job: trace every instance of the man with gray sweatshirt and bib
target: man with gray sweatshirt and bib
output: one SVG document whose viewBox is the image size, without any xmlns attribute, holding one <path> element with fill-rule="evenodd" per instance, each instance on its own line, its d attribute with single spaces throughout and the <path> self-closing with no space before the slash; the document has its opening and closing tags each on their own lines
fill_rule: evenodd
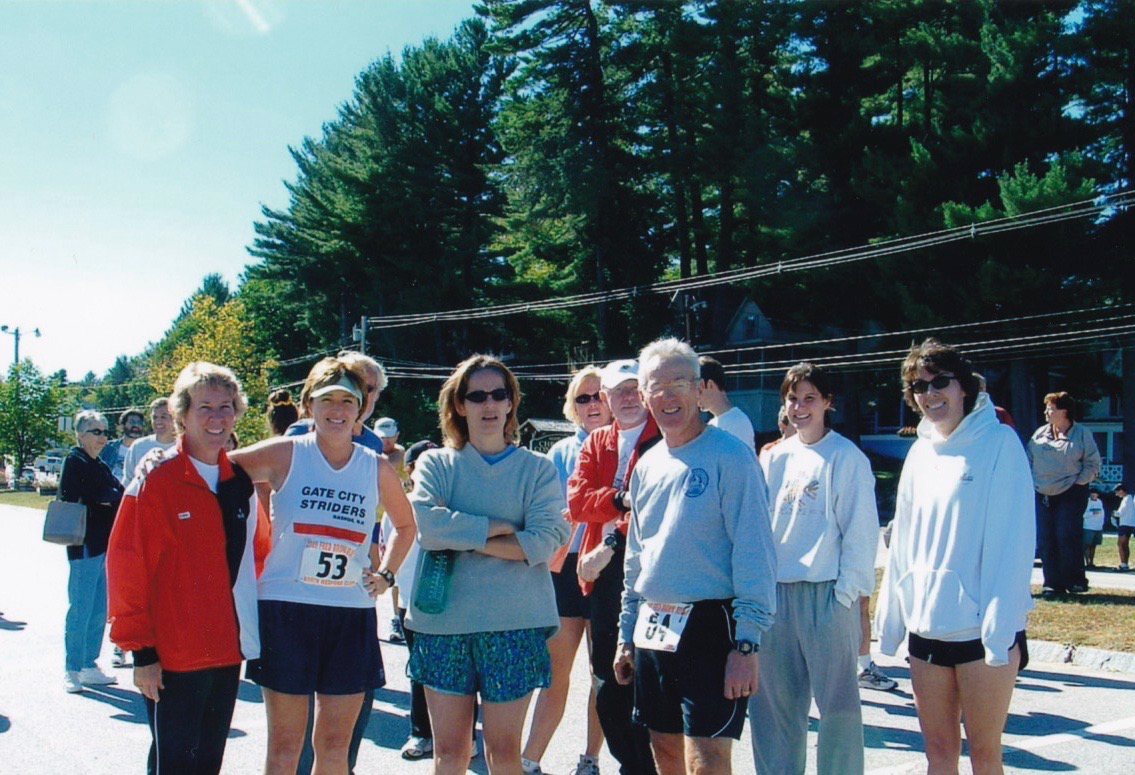
<svg viewBox="0 0 1135 775">
<path fill-rule="evenodd" d="M 727 432 L 703 423 L 698 407 L 702 387 L 698 357 L 689 345 L 672 338 L 657 340 L 642 350 L 639 359 L 640 390 L 664 440 L 642 455 L 629 482 L 632 511 L 626 549 L 624 591 L 615 671 L 617 681 L 635 684 L 635 717 L 649 729 L 658 773 L 731 773 L 731 742 L 741 737 L 747 701 L 758 689 L 760 635 L 770 627 L 775 609 L 775 558 L 763 475 L 749 447 Z"/>
</svg>

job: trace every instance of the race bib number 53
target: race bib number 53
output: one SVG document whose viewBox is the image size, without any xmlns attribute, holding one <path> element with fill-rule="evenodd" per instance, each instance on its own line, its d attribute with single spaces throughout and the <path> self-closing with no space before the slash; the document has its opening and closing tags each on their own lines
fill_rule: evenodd
<svg viewBox="0 0 1135 775">
<path fill-rule="evenodd" d="M 357 546 L 331 541 L 309 540 L 302 554 L 300 573 L 300 579 L 303 583 L 327 587 L 345 587 L 357 585 L 361 579 L 361 565 L 356 561 Z"/>
<path fill-rule="evenodd" d="M 676 651 L 693 606 L 689 604 L 650 603 L 643 601 L 639 607 L 633 640 L 635 647 L 661 651 L 672 652 Z"/>
</svg>

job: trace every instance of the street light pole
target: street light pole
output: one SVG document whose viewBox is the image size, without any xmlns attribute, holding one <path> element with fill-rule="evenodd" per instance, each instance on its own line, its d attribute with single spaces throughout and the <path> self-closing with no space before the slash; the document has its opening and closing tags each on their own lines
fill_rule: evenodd
<svg viewBox="0 0 1135 775">
<path fill-rule="evenodd" d="M 6 333 L 14 337 L 14 364 L 19 364 L 19 344 L 22 333 L 18 326 L 12 331 L 8 325 L 0 325 L 0 332 Z M 41 333 L 39 329 L 35 328 L 30 333 L 36 337 L 40 337 Z"/>
</svg>

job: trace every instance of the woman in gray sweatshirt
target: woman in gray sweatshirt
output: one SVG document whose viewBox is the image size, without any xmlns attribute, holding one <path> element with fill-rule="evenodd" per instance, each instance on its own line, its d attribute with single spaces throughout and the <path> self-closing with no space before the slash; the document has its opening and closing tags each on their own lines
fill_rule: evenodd
<svg viewBox="0 0 1135 775">
<path fill-rule="evenodd" d="M 1101 471 L 1101 457 L 1091 432 L 1075 420 L 1075 401 L 1066 391 L 1047 394 L 1044 399 L 1046 423 L 1033 434 L 1027 445 L 1027 452 L 1032 470 L 1036 495 L 1036 530 L 1038 550 L 1043 567 L 1045 597 L 1087 591 L 1087 582 L 1083 565 L 1082 542 L 1082 518 L 1089 496 L 1089 485 Z"/>
<path fill-rule="evenodd" d="M 409 664 L 410 676 L 424 686 L 434 734 L 434 773 L 465 773 L 470 756 L 470 729 L 476 694 L 481 694 L 486 757 L 491 772 L 519 772 L 523 723 L 533 690 L 550 686 L 551 664 L 546 641 L 558 630 L 559 621 L 548 561 L 568 539 L 569 528 L 562 514 L 562 492 L 555 466 L 545 457 L 515 446 L 520 391 L 515 376 L 496 358 L 478 355 L 463 361 L 445 383 L 439 397 L 439 413 L 446 447 L 422 454 L 416 467 L 416 487 L 411 497 L 419 527 L 419 574 L 443 552 L 449 575 L 444 596 L 424 604 L 423 593 L 430 587 L 417 580 L 406 623 L 416 634 Z"/>
</svg>

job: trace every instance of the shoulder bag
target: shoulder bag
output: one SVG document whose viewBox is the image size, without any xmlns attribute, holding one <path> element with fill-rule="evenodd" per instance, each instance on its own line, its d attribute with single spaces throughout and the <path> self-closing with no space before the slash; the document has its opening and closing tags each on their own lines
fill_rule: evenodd
<svg viewBox="0 0 1135 775">
<path fill-rule="evenodd" d="M 71 546 L 83 544 L 85 538 L 87 518 L 87 505 L 78 503 L 56 500 L 49 504 L 45 520 L 43 535 L 43 540 L 52 543 Z"/>
</svg>

